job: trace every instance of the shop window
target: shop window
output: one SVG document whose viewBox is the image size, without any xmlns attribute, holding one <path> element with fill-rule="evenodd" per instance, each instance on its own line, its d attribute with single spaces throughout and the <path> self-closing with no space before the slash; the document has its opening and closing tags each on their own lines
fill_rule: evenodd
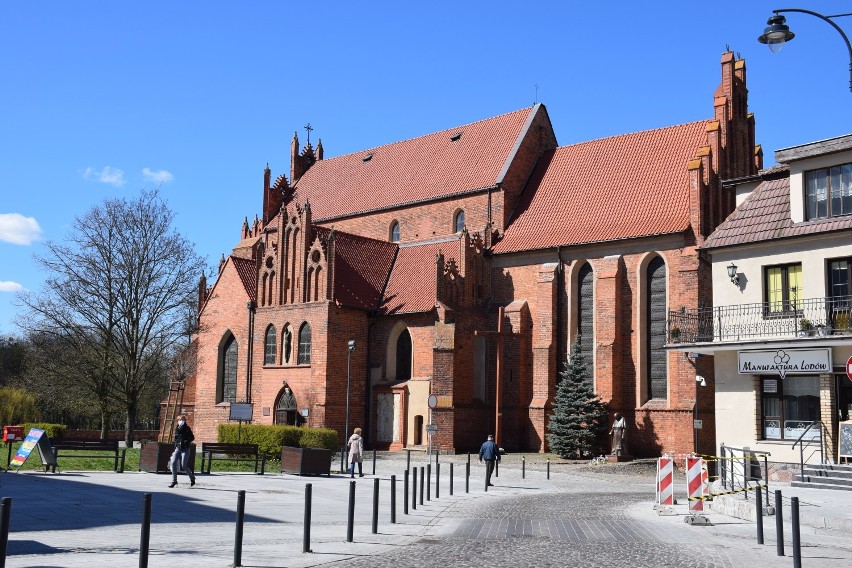
<svg viewBox="0 0 852 568">
<path fill-rule="evenodd" d="M 761 383 L 763 438 L 768 440 L 779 439 L 795 441 L 801 436 L 812 422 L 820 419 L 820 406 L 819 377 L 815 375 L 811 376 L 799 376 L 788 375 L 783 379 L 776 377 L 763 377 Z M 807 432 L 806 437 L 819 437 L 819 429 L 812 429 Z"/>
</svg>

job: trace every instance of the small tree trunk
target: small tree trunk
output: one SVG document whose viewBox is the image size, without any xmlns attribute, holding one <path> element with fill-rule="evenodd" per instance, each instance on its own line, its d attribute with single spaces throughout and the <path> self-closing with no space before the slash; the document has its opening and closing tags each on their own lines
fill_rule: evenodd
<svg viewBox="0 0 852 568">
<path fill-rule="evenodd" d="M 134 443 L 134 427 L 136 420 L 136 410 L 135 405 L 128 405 L 126 412 L 125 437 L 125 443 L 127 448 L 132 448 Z"/>
</svg>

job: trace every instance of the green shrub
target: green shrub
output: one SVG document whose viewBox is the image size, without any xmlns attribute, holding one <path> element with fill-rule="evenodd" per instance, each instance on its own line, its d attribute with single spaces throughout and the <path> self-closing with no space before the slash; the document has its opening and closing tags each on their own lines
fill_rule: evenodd
<svg viewBox="0 0 852 568">
<path fill-rule="evenodd" d="M 44 423 L 25 423 L 20 425 L 23 427 L 23 433 L 25 437 L 31 428 L 35 428 L 44 430 L 48 437 L 52 439 L 58 439 L 63 437 L 68 426 L 62 424 Z"/>
<path fill-rule="evenodd" d="M 326 448 L 334 452 L 338 449 L 337 433 L 334 429 L 320 428 L 299 428 L 303 432 L 300 441 L 300 447 Z"/>
<path fill-rule="evenodd" d="M 253 424 L 240 426 L 233 424 L 219 424 L 217 439 L 219 443 L 238 443 L 246 443 L 257 444 L 260 452 L 266 454 L 268 458 L 276 459 L 280 458 L 282 447 L 286 446 L 299 447 L 318 447 L 336 450 L 337 444 L 337 434 L 334 430 L 322 428 L 313 428 L 279 425 L 263 425 Z"/>
</svg>

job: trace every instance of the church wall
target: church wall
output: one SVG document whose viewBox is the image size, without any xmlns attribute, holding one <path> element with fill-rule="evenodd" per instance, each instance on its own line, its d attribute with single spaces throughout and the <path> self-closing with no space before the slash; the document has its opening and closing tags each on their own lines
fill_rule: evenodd
<svg viewBox="0 0 852 568">
<path fill-rule="evenodd" d="M 400 226 L 400 243 L 425 240 L 454 234 L 454 223 L 456 212 L 462 209 L 465 213 L 465 223 L 470 232 L 481 232 L 488 221 L 488 195 L 485 191 L 478 193 L 453 199 L 414 205 L 352 218 L 329 220 L 318 224 L 380 240 L 390 241 L 390 229 L 393 222 L 397 221 Z"/>
<path fill-rule="evenodd" d="M 230 403 L 215 403 L 218 366 L 218 351 L 220 342 L 227 331 L 233 333 L 238 345 L 237 399 L 243 400 L 245 394 L 246 382 L 245 372 L 248 352 L 248 311 L 246 307 L 249 298 L 232 263 L 229 262 L 223 270 L 213 288 L 202 313 L 201 330 L 198 334 L 198 358 L 196 376 L 195 403 L 195 414 L 190 420 L 198 444 L 204 441 L 213 442 L 217 440 L 216 424 L 228 421 Z"/>
<path fill-rule="evenodd" d="M 607 251 L 588 249 L 593 255 L 605 252 L 607 257 L 589 257 L 595 276 L 595 369 L 596 391 L 610 406 L 610 414 L 620 410 L 631 422 L 630 451 L 637 455 L 658 455 L 660 451 L 686 452 L 693 448 L 692 412 L 696 394 L 696 365 L 680 353 L 668 352 L 669 374 L 668 400 L 647 401 L 642 398 L 643 364 L 643 341 L 645 320 L 639 314 L 644 288 L 640 281 L 645 276 L 641 266 L 657 252 L 666 260 L 669 307 L 697 307 L 706 287 L 701 285 L 700 271 L 694 249 L 675 247 L 676 242 L 669 238 L 655 241 L 647 240 L 642 248 L 633 243 L 622 245 L 625 250 L 620 251 L 612 246 Z M 571 264 L 583 259 L 582 250 L 572 249 L 564 254 L 562 306 L 541 305 L 541 302 L 555 302 L 559 294 L 538 294 L 540 264 L 518 255 L 518 265 L 504 258 L 493 270 L 495 282 L 495 302 L 502 303 L 524 300 L 528 303 L 532 325 L 550 317 L 541 311 L 560 310 L 559 333 L 542 334 L 541 330 L 531 329 L 525 335 L 536 343 L 537 350 L 546 347 L 558 348 L 557 340 L 569 345 L 576 332 L 576 294 L 566 276 L 570 271 Z M 524 365 L 517 349 L 532 350 L 528 343 L 506 341 L 503 405 L 520 393 L 511 382 L 511 374 L 521 372 L 527 382 L 541 383 L 540 373 L 549 373 L 552 390 L 565 358 L 564 350 L 554 369 L 545 364 L 546 359 L 537 360 L 535 365 Z M 536 439 L 543 443 L 546 430 L 547 412 L 540 408 L 528 409 L 529 402 L 518 396 L 516 409 L 504 408 L 504 439 L 510 440 L 508 428 L 525 428 L 524 414 L 529 417 L 527 438 L 533 446 Z M 710 388 L 700 393 L 707 405 L 706 417 L 711 411 Z M 708 437 L 701 444 L 712 448 L 712 442 Z M 704 429 L 702 436 L 712 435 L 712 430 Z M 494 381 L 492 364 L 489 381 Z M 496 317 L 490 328 L 496 330 Z M 541 342 L 542 337 L 547 338 L 548 346 Z M 701 372 L 713 373 L 712 367 Z"/>
</svg>

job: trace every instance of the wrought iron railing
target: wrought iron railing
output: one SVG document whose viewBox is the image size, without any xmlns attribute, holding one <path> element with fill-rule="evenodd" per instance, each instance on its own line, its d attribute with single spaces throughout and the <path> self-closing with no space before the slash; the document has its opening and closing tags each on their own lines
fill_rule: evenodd
<svg viewBox="0 0 852 568">
<path fill-rule="evenodd" d="M 798 444 L 800 451 L 800 472 L 802 481 L 806 481 L 804 473 L 804 464 L 818 451 L 820 455 L 820 464 L 824 464 L 823 441 L 822 437 L 823 429 L 823 425 L 821 421 L 817 420 L 810 423 L 792 446 L 793 450 Z M 816 450 L 811 449 L 811 443 L 814 439 L 818 440 L 819 445 Z M 815 430 L 819 436 L 807 436 L 805 435 Z M 811 451 L 807 460 L 804 455 L 806 448 Z"/>
<path fill-rule="evenodd" d="M 669 311 L 668 333 L 669 343 L 733 342 L 745 339 L 768 339 L 772 338 L 822 336 L 852 333 L 852 295 L 839 297 L 802 299 L 791 302 L 777 303 L 767 302 Z"/>
</svg>

